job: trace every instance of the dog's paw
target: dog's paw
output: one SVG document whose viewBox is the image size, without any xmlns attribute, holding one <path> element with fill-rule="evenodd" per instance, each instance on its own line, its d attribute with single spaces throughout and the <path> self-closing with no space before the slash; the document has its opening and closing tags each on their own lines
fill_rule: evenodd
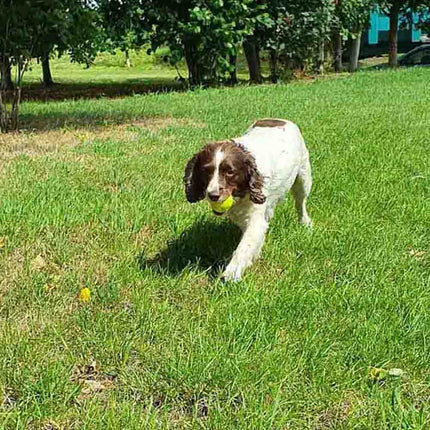
<svg viewBox="0 0 430 430">
<path fill-rule="evenodd" d="M 222 276 L 222 280 L 226 282 L 230 281 L 237 282 L 241 280 L 242 270 L 243 270 L 241 266 L 236 264 L 232 264 L 230 263 L 225 270 Z"/>
<path fill-rule="evenodd" d="M 299 221 L 300 224 L 311 229 L 312 227 L 312 221 L 310 217 L 308 216 L 303 216 Z"/>
</svg>

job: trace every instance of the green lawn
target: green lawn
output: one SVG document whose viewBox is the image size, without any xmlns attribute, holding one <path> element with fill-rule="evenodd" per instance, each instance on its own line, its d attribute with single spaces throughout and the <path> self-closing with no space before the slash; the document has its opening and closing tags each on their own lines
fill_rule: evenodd
<svg viewBox="0 0 430 430">
<path fill-rule="evenodd" d="M 128 68 L 124 65 L 124 53 L 119 51 L 114 55 L 103 53 L 99 54 L 89 69 L 80 64 L 71 63 L 69 56 L 65 55 L 59 58 L 53 58 L 50 62 L 53 79 L 56 85 L 46 90 L 42 85 L 42 68 L 40 63 L 34 60 L 24 76 L 24 86 L 23 95 L 24 99 L 67 99 L 81 97 L 120 96 L 175 89 L 185 90 L 185 85 L 178 81 L 179 74 L 183 78 L 188 77 L 185 61 L 180 62 L 177 69 L 162 60 L 167 49 L 160 49 L 158 55 L 147 55 L 145 49 L 135 52 L 131 51 L 131 59 L 132 67 Z M 247 82 L 249 78 L 244 55 L 240 54 L 237 64 L 239 80 Z M 269 75 L 267 61 L 263 56 L 262 61 L 262 69 L 266 77 Z M 15 69 L 11 75 L 14 78 Z"/>
<path fill-rule="evenodd" d="M 0 138 L 0 429 L 145 429 L 149 428 L 268 429 L 430 429 L 430 251 L 429 240 L 430 216 L 430 69 L 409 70 L 358 73 L 354 76 L 287 85 L 246 87 L 108 99 L 24 103 L 22 111 L 24 132 Z M 244 131 L 254 119 L 269 116 L 288 118 L 301 125 L 311 156 L 315 185 L 307 206 L 315 224 L 312 233 L 298 225 L 290 197 L 278 207 L 260 260 L 248 270 L 240 283 L 224 284 L 216 278 L 238 241 L 237 229 L 214 217 L 206 204 L 186 204 L 181 180 L 186 160 L 208 140 L 232 137 Z M 91 289 L 90 302 L 80 303 L 76 295 L 83 286 Z M 374 368 L 402 369 L 402 377 L 391 376 Z"/>
</svg>

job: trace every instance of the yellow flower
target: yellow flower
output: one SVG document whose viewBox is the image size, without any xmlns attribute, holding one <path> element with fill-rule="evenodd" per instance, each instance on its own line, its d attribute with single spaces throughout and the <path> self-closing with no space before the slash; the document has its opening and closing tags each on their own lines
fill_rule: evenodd
<svg viewBox="0 0 430 430">
<path fill-rule="evenodd" d="M 78 295 L 78 297 L 79 301 L 84 302 L 88 302 L 90 299 L 90 289 L 88 288 L 85 288 L 81 289 Z"/>
</svg>

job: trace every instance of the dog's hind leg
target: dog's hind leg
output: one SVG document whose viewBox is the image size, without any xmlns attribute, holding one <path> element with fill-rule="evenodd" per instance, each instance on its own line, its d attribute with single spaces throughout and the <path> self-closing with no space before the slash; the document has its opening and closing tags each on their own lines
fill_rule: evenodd
<svg viewBox="0 0 430 430">
<path fill-rule="evenodd" d="M 307 197 L 309 196 L 312 185 L 311 167 L 308 157 L 299 170 L 298 174 L 292 187 L 291 192 L 295 201 L 295 205 L 297 212 L 299 223 L 310 227 L 312 226 L 312 222 L 307 212 L 306 203 Z"/>
</svg>

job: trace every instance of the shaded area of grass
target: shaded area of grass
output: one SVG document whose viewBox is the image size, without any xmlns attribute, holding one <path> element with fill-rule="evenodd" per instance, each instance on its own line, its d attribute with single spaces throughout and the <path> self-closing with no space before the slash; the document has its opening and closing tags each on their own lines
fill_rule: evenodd
<svg viewBox="0 0 430 430">
<path fill-rule="evenodd" d="M 138 52 L 132 51 L 132 67 L 128 68 L 124 64 L 124 54 L 119 51 L 114 55 L 107 53 L 102 53 L 98 55 L 93 65 L 89 68 L 70 62 L 68 55 L 51 59 L 51 68 L 55 83 L 53 87 L 47 88 L 43 87 L 41 65 L 36 61 L 25 75 L 22 96 L 23 100 L 48 101 L 89 98 L 119 98 L 132 95 L 187 90 L 188 86 L 186 82 L 187 70 L 184 62 L 180 62 L 177 69 L 164 62 L 161 57 L 166 53 L 163 49 L 156 55 L 147 55 L 144 49 Z M 248 73 L 245 59 L 243 53 L 239 55 L 237 66 L 239 83 L 248 84 Z M 296 79 L 312 79 L 316 77 L 304 76 L 302 72 L 287 70 L 282 73 L 284 80 L 289 81 Z M 365 59 L 360 62 L 362 69 L 386 61 L 386 58 L 376 58 Z M 262 71 L 265 79 L 269 84 L 269 72 L 268 59 L 263 55 L 262 60 Z M 334 77 L 332 72 L 318 78 Z"/>
<path fill-rule="evenodd" d="M 144 253 L 138 256 L 138 261 L 142 270 L 149 269 L 153 269 L 165 274 L 176 275 L 180 274 L 185 269 L 191 267 L 195 267 L 200 271 L 206 272 L 212 277 L 217 275 L 221 269 L 225 266 L 239 242 L 241 235 L 240 229 L 234 225 L 209 222 L 205 221 L 206 222 L 196 223 L 189 229 L 181 233 L 179 237 L 173 240 L 168 242 L 167 247 L 159 252 L 155 257 L 147 258 Z"/>
</svg>

